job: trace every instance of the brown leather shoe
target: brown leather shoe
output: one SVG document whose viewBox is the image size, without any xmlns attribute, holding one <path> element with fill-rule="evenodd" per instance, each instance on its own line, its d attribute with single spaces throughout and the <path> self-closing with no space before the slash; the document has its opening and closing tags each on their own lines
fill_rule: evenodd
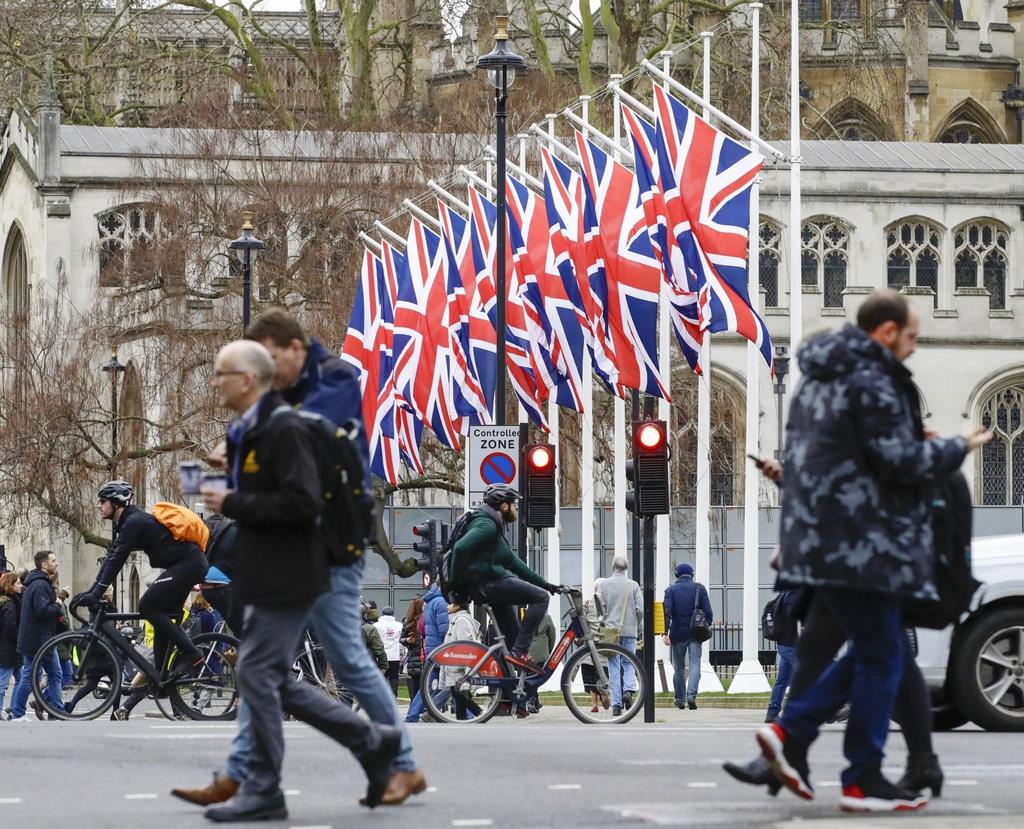
<svg viewBox="0 0 1024 829">
<path fill-rule="evenodd" d="M 427 785 L 425 777 L 419 768 L 411 771 L 400 770 L 393 773 L 389 780 L 381 801 L 381 805 L 398 805 L 402 803 L 412 795 L 421 793 L 426 790 Z M 363 798 L 359 803 L 366 805 Z"/>
<path fill-rule="evenodd" d="M 224 802 L 233 797 L 238 791 L 240 784 L 231 778 L 214 773 L 213 782 L 201 789 L 172 789 L 171 794 L 178 798 L 200 806 L 208 806 Z"/>
</svg>

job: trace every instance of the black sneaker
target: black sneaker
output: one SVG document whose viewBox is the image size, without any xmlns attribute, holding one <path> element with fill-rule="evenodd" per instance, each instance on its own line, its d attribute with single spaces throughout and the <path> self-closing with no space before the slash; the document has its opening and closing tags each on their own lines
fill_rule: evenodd
<svg viewBox="0 0 1024 829">
<path fill-rule="evenodd" d="M 926 806 L 929 801 L 927 796 L 899 788 L 883 776 L 879 770 L 875 769 L 864 774 L 857 783 L 843 787 L 840 802 L 840 809 L 847 812 L 887 812 L 916 810 Z"/>
<path fill-rule="evenodd" d="M 695 698 L 688 698 L 687 702 L 687 706 L 689 710 L 697 710 L 698 707 Z"/>
<path fill-rule="evenodd" d="M 815 796 L 809 780 L 809 768 L 807 760 L 807 746 L 795 742 L 777 722 L 765 726 L 758 730 L 756 738 L 764 756 L 781 782 L 796 795 L 806 800 L 812 800 Z"/>
</svg>

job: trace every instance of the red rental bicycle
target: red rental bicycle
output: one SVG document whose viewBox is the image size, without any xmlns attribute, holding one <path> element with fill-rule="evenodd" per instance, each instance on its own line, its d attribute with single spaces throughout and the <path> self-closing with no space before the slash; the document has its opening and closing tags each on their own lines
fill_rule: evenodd
<svg viewBox="0 0 1024 829">
<path fill-rule="evenodd" d="M 504 638 L 499 631 L 493 645 L 489 646 L 470 640 L 458 640 L 442 644 L 429 654 L 423 667 L 422 692 L 426 710 L 439 722 L 462 724 L 483 723 L 495 716 L 501 705 L 522 707 L 556 671 L 565 659 L 560 685 L 565 704 L 578 719 L 586 723 L 624 723 L 633 718 L 641 708 L 649 679 L 638 656 L 620 645 L 598 642 L 586 614 L 580 590 L 565 591 L 571 605 L 562 619 L 569 618 L 569 624 L 538 675 L 522 670 L 507 660 L 508 652 Z M 619 713 L 611 706 L 612 682 L 620 682 L 623 704 Z M 492 609 L 484 603 L 483 608 L 489 620 L 494 621 Z"/>
</svg>

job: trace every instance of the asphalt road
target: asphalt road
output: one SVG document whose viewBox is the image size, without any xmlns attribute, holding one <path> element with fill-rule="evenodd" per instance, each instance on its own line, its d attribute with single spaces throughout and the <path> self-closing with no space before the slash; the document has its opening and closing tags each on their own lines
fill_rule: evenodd
<svg viewBox="0 0 1024 829">
<path fill-rule="evenodd" d="M 980 829 L 1024 826 L 1024 736 L 963 729 L 935 737 L 948 779 L 943 797 L 914 815 L 878 818 L 841 815 L 838 809 L 841 729 L 829 727 L 810 756 L 818 798 L 808 804 L 784 792 L 777 799 L 731 780 L 719 768 L 724 759 L 746 759 L 754 754 L 753 732 L 763 715 L 747 710 L 658 711 L 659 722 L 587 727 L 548 705 L 540 715 L 519 723 L 501 719 L 479 726 L 413 725 L 414 743 L 431 788 L 405 805 L 369 811 L 357 805 L 366 782 L 353 758 L 304 724 L 285 723 L 288 745 L 284 777 L 291 819 L 274 825 L 310 829 L 485 826 L 508 827 L 643 827 L 655 826 L 788 827 L 827 829 L 854 821 L 864 829 L 916 822 L 920 826 Z M 0 723 L 0 828 L 13 829 L 124 827 L 134 829 L 185 829 L 208 826 L 198 809 L 168 796 L 171 786 L 201 786 L 222 762 L 235 726 L 136 718 L 128 722 L 57 723 L 53 722 Z M 886 771 L 899 775 L 905 755 L 899 733 L 892 733 Z"/>
</svg>

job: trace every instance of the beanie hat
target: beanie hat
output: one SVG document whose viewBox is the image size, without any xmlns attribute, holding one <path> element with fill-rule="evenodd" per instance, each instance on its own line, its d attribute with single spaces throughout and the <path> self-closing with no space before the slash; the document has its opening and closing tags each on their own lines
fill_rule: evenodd
<svg viewBox="0 0 1024 829">
<path fill-rule="evenodd" d="M 693 576 L 694 572 L 693 566 L 685 562 L 677 565 L 675 569 L 675 576 L 678 578 L 684 575 Z"/>
</svg>

